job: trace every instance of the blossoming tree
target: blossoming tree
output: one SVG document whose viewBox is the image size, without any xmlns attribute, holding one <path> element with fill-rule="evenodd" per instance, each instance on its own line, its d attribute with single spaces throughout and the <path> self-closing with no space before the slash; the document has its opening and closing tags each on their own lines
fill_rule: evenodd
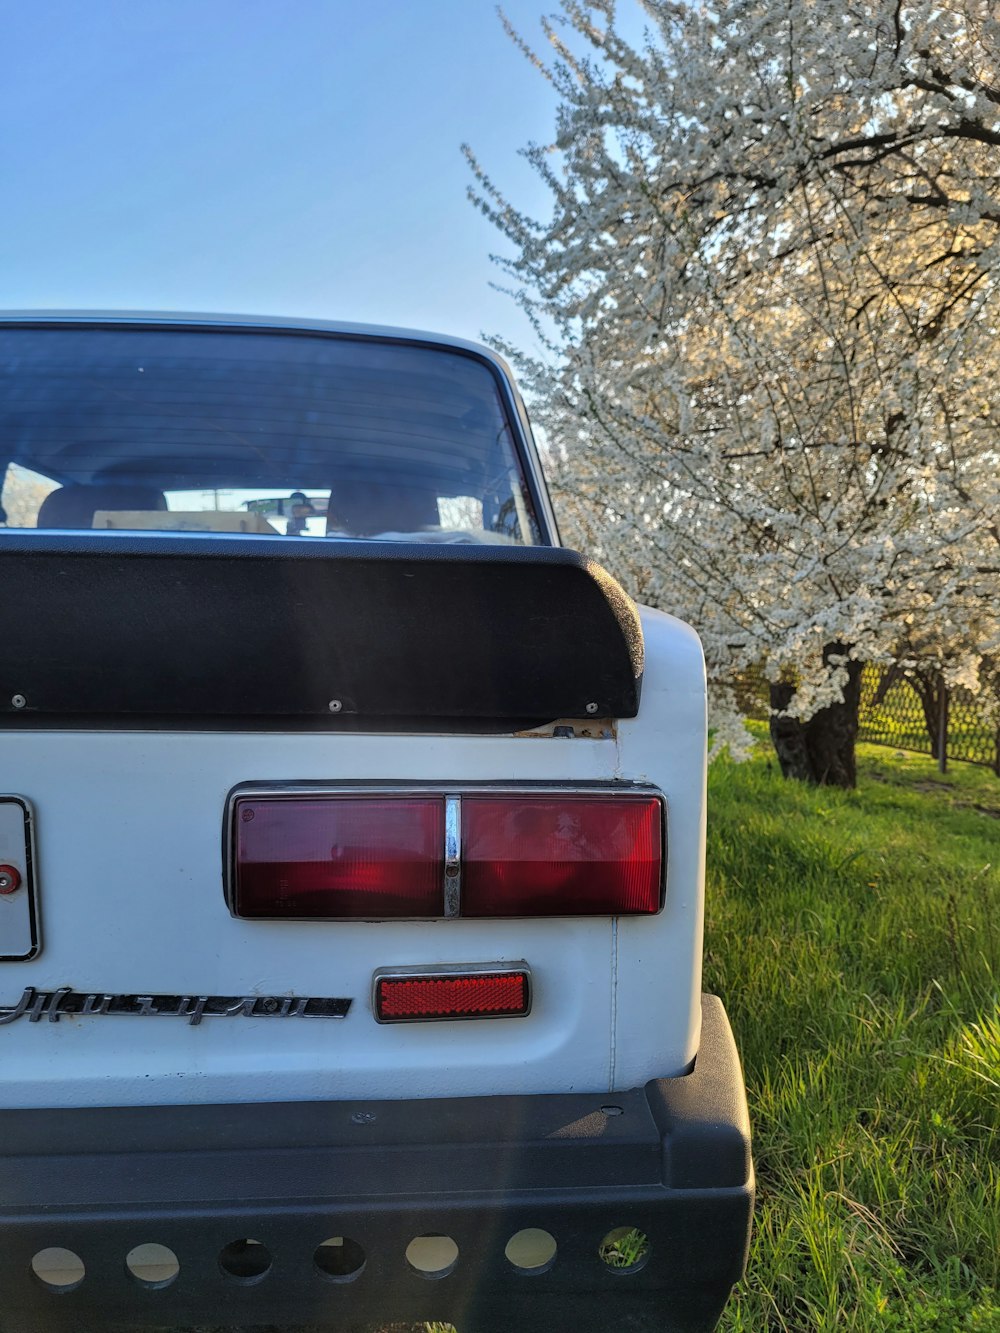
<svg viewBox="0 0 1000 1333">
<path fill-rule="evenodd" d="M 574 541 L 599 554 L 644 598 L 693 622 L 706 645 L 718 742 L 740 747 L 734 681 L 743 669 L 762 667 L 771 683 L 772 735 L 785 774 L 852 786 L 862 663 L 898 660 L 917 650 L 956 680 L 974 685 L 981 658 L 1000 644 L 1000 32 L 992 0 L 827 2 L 816 0 L 724 0 L 713 6 L 645 0 L 646 40 L 632 45 L 617 32 L 613 0 L 567 1 L 545 28 L 553 53 L 539 67 L 561 99 L 555 143 L 525 150 L 551 191 L 552 214 L 539 222 L 509 205 L 473 156 L 474 198 L 514 247 L 501 261 L 514 294 L 534 320 L 543 352 L 532 359 L 511 349 L 548 442 L 566 524 Z"/>
</svg>

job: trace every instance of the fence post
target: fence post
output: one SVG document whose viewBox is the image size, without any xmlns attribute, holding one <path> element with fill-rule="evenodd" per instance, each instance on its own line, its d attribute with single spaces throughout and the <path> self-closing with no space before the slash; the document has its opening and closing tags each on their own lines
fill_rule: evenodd
<svg viewBox="0 0 1000 1333">
<path fill-rule="evenodd" d="M 948 722 L 949 712 L 949 697 L 943 674 L 939 679 L 939 707 L 938 730 L 938 769 L 941 774 L 945 774 L 947 769 Z"/>
</svg>

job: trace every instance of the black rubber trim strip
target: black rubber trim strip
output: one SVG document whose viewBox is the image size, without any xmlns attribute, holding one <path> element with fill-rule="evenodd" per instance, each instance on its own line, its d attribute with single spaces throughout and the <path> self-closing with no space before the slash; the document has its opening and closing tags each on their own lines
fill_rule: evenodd
<svg viewBox="0 0 1000 1333">
<path fill-rule="evenodd" d="M 463 547 L 371 542 L 330 543 L 307 539 L 11 532 L 0 533 L 0 623 L 8 627 L 0 653 L 0 723 L 19 727 L 69 725 L 114 718 L 120 725 L 217 726 L 219 721 L 321 729 L 518 729 L 527 721 L 636 716 L 643 668 L 643 641 L 637 610 L 623 590 L 600 566 L 576 553 L 556 548 Z"/>
<path fill-rule="evenodd" d="M 469 1329 L 579 1330 L 616 1327 L 698 1333 L 712 1329 L 746 1260 L 753 1192 L 742 1076 L 724 1011 L 719 1001 L 704 997 L 701 1048 L 692 1073 L 622 1093 L 464 1098 L 411 1101 L 0 1111 L 0 1284 L 4 1333 L 203 1324 L 341 1327 L 355 1322 L 438 1319 Z M 124 1256 L 135 1244 L 167 1244 L 181 1261 L 180 1277 L 161 1291 L 143 1290 L 125 1274 Z M 452 1235 L 460 1248 L 455 1272 L 433 1284 L 409 1269 L 403 1256 L 410 1238 L 429 1233 Z M 52 1245 L 79 1253 L 88 1272 L 77 1290 L 58 1295 L 42 1288 L 29 1269 L 33 1253 Z M 215 1259 L 223 1247 L 244 1236 L 261 1241 L 272 1252 L 273 1269 L 251 1288 L 225 1278 Z M 356 1281 L 330 1285 L 312 1267 L 313 1250 L 330 1236 L 348 1236 L 364 1249 L 367 1264 Z M 559 1244 L 552 1268 L 528 1278 L 503 1257 L 507 1238 L 523 1227 L 547 1228 Z M 648 1261 L 634 1274 L 610 1271 L 597 1256 L 602 1237 L 618 1226 L 637 1227 L 649 1237 Z M 723 1148 L 724 1168 L 713 1167 L 714 1148 L 740 1140 L 744 1157 Z"/>
</svg>

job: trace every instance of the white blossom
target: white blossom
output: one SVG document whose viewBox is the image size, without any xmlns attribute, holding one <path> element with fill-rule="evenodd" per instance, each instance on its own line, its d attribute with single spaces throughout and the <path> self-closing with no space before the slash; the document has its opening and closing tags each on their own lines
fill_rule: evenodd
<svg viewBox="0 0 1000 1333">
<path fill-rule="evenodd" d="M 714 680 L 759 664 L 770 679 L 796 682 L 792 711 L 804 718 L 839 697 L 846 670 L 822 665 L 823 646 L 840 643 L 852 658 L 886 662 L 906 655 L 942 664 L 955 683 L 975 680 L 982 655 L 1000 650 L 1000 32 L 992 0 L 899 4 L 892 0 L 834 5 L 823 0 L 723 0 L 711 7 L 646 0 L 647 38 L 637 49 L 617 34 L 612 1 L 567 1 L 545 30 L 553 52 L 545 69 L 561 98 L 554 143 L 525 150 L 552 192 L 552 217 L 536 222 L 509 205 L 476 162 L 475 200 L 515 247 L 502 264 L 518 301 L 533 319 L 543 353 L 531 359 L 511 349 L 549 446 L 564 525 L 573 541 L 606 561 L 641 599 L 681 615 L 699 629 Z M 716 701 L 716 736 L 739 750 L 730 694 L 722 688 Z"/>
</svg>

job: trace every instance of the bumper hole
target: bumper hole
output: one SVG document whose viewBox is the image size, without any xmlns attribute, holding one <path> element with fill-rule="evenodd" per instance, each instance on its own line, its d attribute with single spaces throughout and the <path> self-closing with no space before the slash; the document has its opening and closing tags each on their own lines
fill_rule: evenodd
<svg viewBox="0 0 1000 1333">
<path fill-rule="evenodd" d="M 366 1264 L 366 1255 L 364 1249 L 356 1242 L 348 1237 L 331 1237 L 320 1244 L 314 1252 L 314 1264 L 321 1276 L 331 1281 L 344 1282 L 353 1280 L 360 1276 Z"/>
<path fill-rule="evenodd" d="M 270 1269 L 272 1261 L 270 1252 L 265 1245 L 254 1239 L 244 1238 L 230 1243 L 220 1251 L 218 1262 L 224 1274 L 240 1282 L 249 1283 L 259 1281 Z"/>
<path fill-rule="evenodd" d="M 57 1292 L 67 1292 L 79 1287 L 85 1276 L 85 1266 L 81 1258 L 73 1251 L 59 1247 L 48 1247 L 36 1253 L 31 1260 L 31 1268 L 38 1281 L 49 1290 Z"/>
<path fill-rule="evenodd" d="M 624 1274 L 634 1273 L 643 1268 L 648 1260 L 650 1246 L 647 1235 L 636 1228 L 621 1226 L 610 1231 L 606 1234 L 599 1247 L 599 1257 L 611 1270 Z"/>
<path fill-rule="evenodd" d="M 516 1272 L 528 1275 L 537 1275 L 548 1271 L 554 1264 L 557 1251 L 557 1244 L 553 1236 L 547 1230 L 536 1228 L 525 1228 L 512 1235 L 505 1248 L 505 1256 Z"/>
<path fill-rule="evenodd" d="M 458 1246 L 450 1236 L 437 1234 L 426 1234 L 414 1238 L 406 1248 L 406 1258 L 412 1270 L 427 1278 L 440 1279 L 448 1276 L 455 1268 L 459 1253 Z"/>
<path fill-rule="evenodd" d="M 145 1243 L 134 1247 L 127 1255 L 125 1261 L 127 1270 L 140 1285 L 153 1289 L 163 1288 L 171 1284 L 176 1278 L 180 1270 L 179 1262 L 175 1254 L 169 1247 L 156 1243 Z"/>
</svg>

